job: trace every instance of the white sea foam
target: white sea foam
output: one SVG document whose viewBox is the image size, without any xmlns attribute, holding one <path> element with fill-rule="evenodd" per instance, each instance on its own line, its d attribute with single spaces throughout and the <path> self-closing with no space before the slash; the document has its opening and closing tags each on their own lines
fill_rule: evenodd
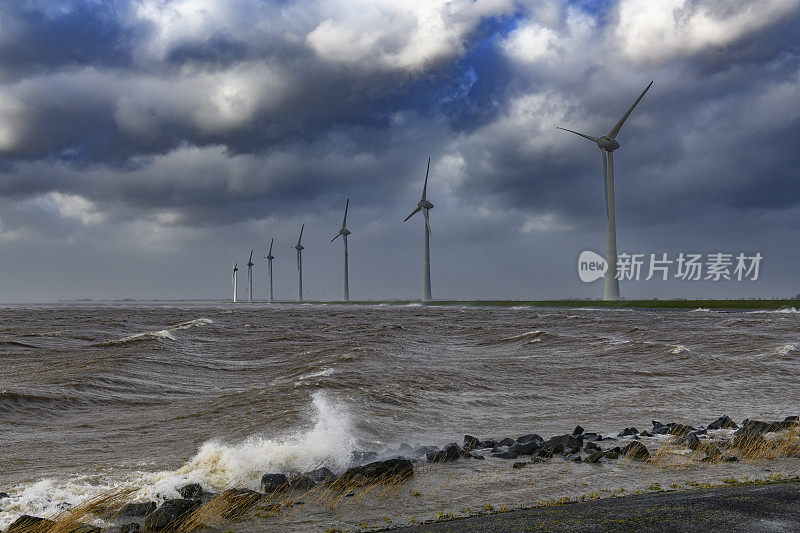
<svg viewBox="0 0 800 533">
<path fill-rule="evenodd" d="M 682 345 L 674 345 L 672 349 L 668 350 L 670 354 L 674 354 L 676 355 L 682 353 L 689 352 L 688 348 Z"/>
<path fill-rule="evenodd" d="M 779 347 L 774 352 L 779 355 L 788 355 L 792 352 L 796 351 L 800 347 L 800 343 L 796 342 L 792 342 L 783 345 Z"/>
<path fill-rule="evenodd" d="M 200 326 L 212 324 L 213 320 L 206 318 L 200 318 L 181 323 L 171 327 L 156 331 L 145 332 L 102 343 L 102 345 L 116 345 L 121 344 L 154 338 L 157 339 L 164 339 L 173 341 L 177 340 L 172 333 L 178 331 Z"/>
<path fill-rule="evenodd" d="M 305 375 L 299 376 L 298 381 L 310 379 L 318 377 L 322 377 L 331 375 L 335 372 L 335 368 L 327 368 L 316 372 Z"/>
<path fill-rule="evenodd" d="M 545 334 L 545 332 L 541 330 L 533 330 L 535 331 L 530 331 L 517 335 L 500 339 L 501 342 L 521 340 L 526 339 L 532 337 L 537 338 Z"/>
<path fill-rule="evenodd" d="M 231 487 L 245 487 L 258 490 L 262 473 L 306 471 L 325 464 L 335 468 L 343 468 L 348 464 L 351 451 L 358 447 L 351 416 L 344 405 L 328 399 L 322 391 L 312 395 L 312 428 L 281 438 L 270 439 L 262 436 L 253 436 L 237 444 L 227 444 L 218 440 L 211 440 L 202 445 L 196 455 L 176 471 L 138 472 L 115 479 L 99 476 L 83 476 L 65 480 L 46 478 L 34 483 L 10 488 L 10 498 L 3 501 L 0 517 L 0 528 L 4 529 L 22 514 L 51 517 L 60 511 L 59 504 L 74 505 L 107 491 L 128 487 L 140 490 L 131 495 L 131 501 L 152 501 L 179 496 L 176 489 L 188 483 L 200 483 L 206 490 L 219 491 Z"/>
<path fill-rule="evenodd" d="M 693 309 L 689 312 L 714 312 L 710 309 L 706 308 L 695 308 L 697 309 Z"/>
<path fill-rule="evenodd" d="M 778 309 L 766 310 L 759 310 L 747 312 L 750 314 L 796 314 L 800 313 L 800 311 L 794 307 L 789 308 Z"/>
</svg>

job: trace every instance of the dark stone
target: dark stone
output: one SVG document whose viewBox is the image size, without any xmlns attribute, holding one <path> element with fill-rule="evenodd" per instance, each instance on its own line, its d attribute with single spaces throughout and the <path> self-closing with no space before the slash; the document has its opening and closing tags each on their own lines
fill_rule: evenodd
<svg viewBox="0 0 800 533">
<path fill-rule="evenodd" d="M 480 442 L 475 436 L 465 435 L 463 439 L 463 446 L 464 450 L 468 451 L 479 446 L 480 446 Z"/>
<path fill-rule="evenodd" d="M 573 429 L 572 435 L 579 436 L 583 434 L 585 429 L 578 425 L 574 430 Z"/>
<path fill-rule="evenodd" d="M 519 455 L 531 455 L 538 451 L 541 447 L 540 443 L 534 440 L 532 440 L 523 444 L 516 443 L 509 448 L 509 452 L 515 452 Z"/>
<path fill-rule="evenodd" d="M 469 453 L 469 458 L 475 459 L 478 460 L 483 460 L 485 459 L 483 455 L 480 455 L 471 453 L 470 455 Z"/>
<path fill-rule="evenodd" d="M 631 436 L 635 436 L 639 434 L 638 430 L 634 427 L 630 427 L 625 429 L 617 435 L 620 437 Z"/>
<path fill-rule="evenodd" d="M 653 434 L 647 431 L 642 431 L 640 434 L 641 437 L 653 437 Z"/>
<path fill-rule="evenodd" d="M 541 449 L 544 451 L 548 451 L 554 454 L 557 453 L 571 453 L 579 450 L 582 446 L 582 440 L 581 436 L 571 435 L 560 435 L 552 438 L 542 444 Z"/>
<path fill-rule="evenodd" d="M 511 451 L 504 451 L 506 452 L 493 453 L 492 455 L 499 458 L 504 459 L 513 459 L 517 458 L 519 454 L 517 452 Z"/>
<path fill-rule="evenodd" d="M 590 432 L 591 433 L 584 433 L 582 436 L 583 440 L 588 441 L 596 442 L 597 441 L 602 441 L 603 437 L 599 434 Z"/>
<path fill-rule="evenodd" d="M 554 454 L 552 450 L 549 450 L 541 449 L 537 452 L 539 457 L 547 459 L 548 458 L 552 458 Z"/>
<path fill-rule="evenodd" d="M 695 451 L 701 449 L 701 443 L 699 439 L 696 434 L 692 433 L 687 435 L 682 439 L 680 443 L 686 445 L 690 449 Z"/>
<path fill-rule="evenodd" d="M 194 483 L 179 488 L 178 492 L 183 499 L 200 499 L 203 493 L 203 490 L 200 484 Z"/>
<path fill-rule="evenodd" d="M 428 462 L 435 463 L 446 462 L 446 452 L 438 450 L 436 451 L 430 451 L 426 453 L 426 458 Z"/>
<path fill-rule="evenodd" d="M 294 490 L 298 490 L 305 491 L 312 489 L 316 484 L 314 480 L 307 476 L 303 475 L 291 479 L 289 482 L 289 488 Z"/>
<path fill-rule="evenodd" d="M 420 457 L 425 456 L 429 453 L 438 451 L 438 448 L 434 446 L 423 446 L 416 448 L 414 453 L 415 455 Z"/>
<path fill-rule="evenodd" d="M 619 455 L 619 453 L 616 447 L 615 449 L 609 450 L 608 450 L 603 454 L 606 458 L 611 459 L 618 459 Z"/>
<path fill-rule="evenodd" d="M 598 445 L 593 442 L 587 442 L 584 447 L 584 450 L 588 452 L 593 451 L 600 451 L 601 449 Z"/>
<path fill-rule="evenodd" d="M 350 468 L 339 478 L 346 481 L 363 482 L 372 482 L 385 481 L 393 479 L 406 479 L 413 476 L 413 465 L 410 460 L 403 458 L 395 458 L 386 460 L 373 462 L 362 466 Z"/>
<path fill-rule="evenodd" d="M 261 491 L 267 494 L 286 489 L 288 484 L 288 480 L 286 475 L 281 473 L 274 474 L 264 474 L 261 479 Z"/>
<path fill-rule="evenodd" d="M 496 445 L 501 447 L 506 446 L 504 447 L 512 446 L 516 441 L 512 439 L 508 438 L 503 438 L 500 442 L 496 443 Z"/>
<path fill-rule="evenodd" d="M 525 467 L 529 463 L 525 462 L 515 462 L 512 466 L 512 468 L 516 469 L 520 469 Z"/>
<path fill-rule="evenodd" d="M 516 441 L 517 444 L 526 444 L 530 442 L 535 442 L 539 444 L 539 445 L 543 444 L 544 440 L 542 437 L 536 434 L 527 434 L 519 437 Z"/>
<path fill-rule="evenodd" d="M 445 457 L 445 461 L 449 462 L 457 460 L 461 454 L 461 450 L 459 446 L 455 443 L 451 443 L 444 447 Z"/>
<path fill-rule="evenodd" d="M 493 440 L 490 439 L 488 440 L 481 441 L 480 446 L 482 448 L 493 448 L 495 447 L 497 443 Z"/>
<path fill-rule="evenodd" d="M 646 461 L 650 459 L 650 454 L 646 447 L 638 441 L 635 441 L 630 443 L 626 446 L 621 449 L 620 453 L 633 460 L 642 461 Z"/>
<path fill-rule="evenodd" d="M 669 434 L 680 436 L 682 436 L 695 430 L 693 427 L 675 423 L 670 425 Z"/>
<path fill-rule="evenodd" d="M 332 471 L 325 467 L 322 467 L 307 473 L 305 475 L 316 483 L 326 483 L 335 480 L 336 476 Z"/>
<path fill-rule="evenodd" d="M 377 452 L 373 451 L 352 451 L 351 454 L 351 463 L 360 464 L 376 459 L 378 456 Z"/>
<path fill-rule="evenodd" d="M 154 502 L 145 502 L 141 503 L 130 503 L 122 507 L 121 516 L 130 517 L 141 517 L 151 513 L 157 508 L 157 504 Z"/>
<path fill-rule="evenodd" d="M 119 533 L 138 533 L 141 529 L 140 524 L 134 522 L 131 523 L 125 524 L 120 527 Z"/>
<path fill-rule="evenodd" d="M 598 450 L 593 451 L 584 461 L 584 462 L 589 463 L 599 463 L 600 459 L 603 457 L 604 453 L 598 449 Z"/>
<path fill-rule="evenodd" d="M 22 515 L 8 526 L 4 533 L 9 533 L 35 531 L 44 531 L 53 526 L 56 522 L 44 518 L 27 515 Z"/>
<path fill-rule="evenodd" d="M 9 498 L 9 496 L 8 494 L 4 492 L 0 492 L 0 499 Z"/>
<path fill-rule="evenodd" d="M 726 415 L 724 415 L 708 425 L 707 428 L 708 430 L 729 429 L 738 429 L 738 425 L 731 419 Z"/>
<path fill-rule="evenodd" d="M 652 433 L 655 434 L 668 434 L 670 431 L 670 427 L 661 423 L 657 421 L 653 420 L 652 422 L 653 426 Z"/>
<path fill-rule="evenodd" d="M 149 530 L 153 531 L 166 530 L 174 530 L 181 526 L 184 520 L 200 505 L 196 500 L 182 499 L 172 499 L 166 501 L 156 510 L 145 517 L 145 527 Z"/>
</svg>

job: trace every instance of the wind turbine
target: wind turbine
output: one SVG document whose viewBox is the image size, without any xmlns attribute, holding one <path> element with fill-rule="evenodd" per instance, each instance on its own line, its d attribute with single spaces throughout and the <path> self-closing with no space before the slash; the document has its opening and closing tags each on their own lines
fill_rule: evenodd
<svg viewBox="0 0 800 533">
<path fill-rule="evenodd" d="M 237 274 L 238 270 L 237 263 L 234 263 L 233 268 L 232 280 L 233 286 L 233 302 L 236 303 L 237 301 Z"/>
<path fill-rule="evenodd" d="M 301 227 L 301 232 L 297 244 L 293 247 L 297 252 L 298 285 L 298 292 L 297 301 L 302 303 L 303 299 L 302 278 L 302 250 L 305 248 L 301 245 L 302 233 L 303 235 L 304 223 Z"/>
<path fill-rule="evenodd" d="M 253 298 L 252 293 L 253 283 L 252 268 L 254 264 L 252 261 L 252 256 L 254 251 L 255 250 L 251 249 L 251 253 L 247 265 L 248 269 L 247 274 L 248 272 L 248 302 L 253 303 Z"/>
<path fill-rule="evenodd" d="M 423 302 L 432 300 L 431 292 L 430 269 L 430 234 L 429 211 L 435 206 L 428 201 L 426 196 L 428 177 L 430 165 L 430 158 L 429 156 L 427 167 L 425 180 L 421 199 L 418 203 L 416 209 L 409 215 L 405 218 L 404 222 L 408 220 L 421 210 L 424 216 L 425 224 L 425 236 L 424 265 L 423 294 L 422 300 Z"/>
<path fill-rule="evenodd" d="M 346 222 L 349 205 L 349 197 L 346 202 L 346 206 L 342 226 L 339 231 L 331 241 L 332 242 L 336 240 L 341 234 L 344 244 L 344 277 L 342 299 L 345 302 L 349 301 L 349 288 L 348 265 L 348 251 L 347 238 L 351 233 L 346 227 Z"/>
<path fill-rule="evenodd" d="M 613 152 L 621 146 L 616 138 L 627 119 L 652 85 L 652 80 L 633 104 L 611 130 L 607 135 L 598 138 L 561 127 L 556 128 L 573 133 L 596 143 L 601 151 L 602 157 L 605 190 L 606 220 L 606 260 L 608 267 L 605 273 L 604 288 L 604 300 L 616 300 L 620 299 L 619 283 L 616 277 L 617 267 L 616 233 L 615 218 L 614 183 L 614 173 Z"/>
<path fill-rule="evenodd" d="M 274 257 L 271 253 L 274 239 L 271 239 L 268 255 L 264 257 L 268 260 L 268 302 L 273 304 L 273 287 L 272 266 L 272 262 Z"/>
</svg>

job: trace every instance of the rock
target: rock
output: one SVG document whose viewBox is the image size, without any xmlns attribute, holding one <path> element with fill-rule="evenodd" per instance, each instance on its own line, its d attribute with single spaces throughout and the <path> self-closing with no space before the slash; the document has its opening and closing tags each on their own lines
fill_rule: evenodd
<svg viewBox="0 0 800 533">
<path fill-rule="evenodd" d="M 599 463 L 600 459 L 603 457 L 604 453 L 600 450 L 599 449 L 594 451 L 584 460 L 584 462 L 589 463 Z"/>
<path fill-rule="evenodd" d="M 144 502 L 142 503 L 130 503 L 124 506 L 121 511 L 121 516 L 130 517 L 141 517 L 151 513 L 157 508 L 157 504 L 154 502 Z"/>
<path fill-rule="evenodd" d="M 584 433 L 582 436 L 583 440 L 588 441 L 596 442 L 597 441 L 602 441 L 603 437 L 599 434 L 590 432 L 591 433 Z"/>
<path fill-rule="evenodd" d="M 182 525 L 184 520 L 200 505 L 196 500 L 184 499 L 171 499 L 164 502 L 158 509 L 146 516 L 145 521 L 145 527 L 151 531 L 156 531 L 168 529 L 175 530 Z"/>
<path fill-rule="evenodd" d="M 707 428 L 708 430 L 729 429 L 738 429 L 738 425 L 731 419 L 726 415 L 724 415 L 719 418 L 708 425 Z"/>
<path fill-rule="evenodd" d="M 470 458 L 478 460 L 483 460 L 485 459 L 483 455 L 473 454 L 475 453 L 470 453 L 469 455 L 469 459 Z"/>
<path fill-rule="evenodd" d="M 360 464 L 375 460 L 378 456 L 377 452 L 373 451 L 352 451 L 351 454 L 351 463 Z"/>
<path fill-rule="evenodd" d="M 517 444 L 526 444 L 532 442 L 536 442 L 540 445 L 543 444 L 544 440 L 542 437 L 536 434 L 527 434 L 519 437 L 516 441 Z"/>
<path fill-rule="evenodd" d="M 532 440 L 523 444 L 516 443 L 510 447 L 508 451 L 517 453 L 519 455 L 531 455 L 538 451 L 541 447 L 540 443 L 534 440 Z"/>
<path fill-rule="evenodd" d="M 529 463 L 525 462 L 515 462 L 512 466 L 512 468 L 516 469 L 520 469 L 525 467 Z"/>
<path fill-rule="evenodd" d="M 682 436 L 695 430 L 693 427 L 675 423 L 670 425 L 669 434 L 680 436 Z"/>
<path fill-rule="evenodd" d="M 292 478 L 289 482 L 289 488 L 294 490 L 298 490 L 305 491 L 312 489 L 316 484 L 314 480 L 307 476 L 303 475 Z"/>
<path fill-rule="evenodd" d="M 4 533 L 13 533 L 17 532 L 24 533 L 34 531 L 45 531 L 53 526 L 56 522 L 44 518 L 27 515 L 22 515 L 8 526 Z"/>
<path fill-rule="evenodd" d="M 457 460 L 461 454 L 461 450 L 457 444 L 451 443 L 446 446 L 444 450 L 429 452 L 426 455 L 426 459 L 430 462 L 451 462 Z"/>
<path fill-rule="evenodd" d="M 9 496 L 8 494 L 4 492 L 0 492 L 0 500 L 4 499 L 5 498 L 9 498 Z"/>
<path fill-rule="evenodd" d="M 140 524 L 135 522 L 131 522 L 133 523 L 123 524 L 120 528 L 119 533 L 138 533 L 141 529 Z"/>
<path fill-rule="evenodd" d="M 322 467 L 307 473 L 305 475 L 316 483 L 326 483 L 331 482 L 335 480 L 336 476 L 332 471 L 325 467 Z"/>
<path fill-rule="evenodd" d="M 620 454 L 624 455 L 630 459 L 640 461 L 645 461 L 649 460 L 650 456 L 649 452 L 644 445 L 637 441 L 633 441 L 624 447 L 620 450 Z"/>
<path fill-rule="evenodd" d="M 670 434 L 680 436 L 695 430 L 695 428 L 676 423 L 663 424 L 655 420 L 652 421 L 653 427 L 652 434 Z"/>
<path fill-rule="evenodd" d="M 200 484 L 194 483 L 179 488 L 178 492 L 183 499 L 200 499 L 203 493 L 203 490 Z"/>
<path fill-rule="evenodd" d="M 619 451 L 617 451 L 620 447 L 616 447 L 613 449 L 605 451 L 603 455 L 607 458 L 610 459 L 618 459 L 619 455 Z"/>
<path fill-rule="evenodd" d="M 692 433 L 687 436 L 683 439 L 681 443 L 685 445 L 690 449 L 695 451 L 701 449 L 701 444 L 699 439 L 696 434 Z"/>
<path fill-rule="evenodd" d="M 494 440 L 488 439 L 490 440 L 485 440 L 480 442 L 480 448 L 494 448 L 497 444 Z"/>
<path fill-rule="evenodd" d="M 513 445 L 516 441 L 512 439 L 508 438 L 503 438 L 500 442 L 496 443 L 496 446 L 503 447 L 508 447 Z"/>
<path fill-rule="evenodd" d="M 579 425 L 573 430 L 572 435 L 579 436 L 583 434 L 584 432 L 584 428 L 583 428 Z"/>
<path fill-rule="evenodd" d="M 415 449 L 414 454 L 415 455 L 419 457 L 427 456 L 428 453 L 438 451 L 438 448 L 434 446 L 422 446 Z"/>
<path fill-rule="evenodd" d="M 281 473 L 274 474 L 264 474 L 261 479 L 261 491 L 267 494 L 273 493 L 273 492 L 285 490 L 288 486 L 288 480 L 286 475 Z"/>
<path fill-rule="evenodd" d="M 517 452 L 511 451 L 504 451 L 506 452 L 493 453 L 492 455 L 499 458 L 504 459 L 513 459 L 517 458 L 519 454 Z"/>
<path fill-rule="evenodd" d="M 578 450 L 582 447 L 582 440 L 581 436 L 571 435 L 560 435 L 552 438 L 542 444 L 541 449 L 544 451 L 554 453 L 571 453 Z"/>
<path fill-rule="evenodd" d="M 414 454 L 414 449 L 410 444 L 406 443 L 401 443 L 397 451 L 400 456 L 410 456 Z"/>
<path fill-rule="evenodd" d="M 587 442 L 584 447 L 584 450 L 588 452 L 595 451 L 601 451 L 601 449 L 598 445 L 593 442 Z"/>
<path fill-rule="evenodd" d="M 583 462 L 583 458 L 579 455 L 576 455 L 572 460 L 572 462 Z"/>
<path fill-rule="evenodd" d="M 653 434 L 647 431 L 642 431 L 639 435 L 642 437 L 653 437 Z"/>
<path fill-rule="evenodd" d="M 435 463 L 446 462 L 446 452 L 439 450 L 435 451 L 430 451 L 426 453 L 426 458 L 428 462 Z"/>
<path fill-rule="evenodd" d="M 618 434 L 618 437 L 632 436 L 635 436 L 639 434 L 638 430 L 634 427 L 628 427 L 630 428 L 625 428 L 623 431 Z"/>
<path fill-rule="evenodd" d="M 465 435 L 463 439 L 463 450 L 469 451 L 474 448 L 480 446 L 480 442 L 475 436 Z"/>
<path fill-rule="evenodd" d="M 342 476 L 342 479 L 365 482 L 374 482 L 395 479 L 400 479 L 404 480 L 413 476 L 413 465 L 410 460 L 403 458 L 394 458 L 383 461 L 376 461 L 363 466 L 348 469 Z"/>
</svg>

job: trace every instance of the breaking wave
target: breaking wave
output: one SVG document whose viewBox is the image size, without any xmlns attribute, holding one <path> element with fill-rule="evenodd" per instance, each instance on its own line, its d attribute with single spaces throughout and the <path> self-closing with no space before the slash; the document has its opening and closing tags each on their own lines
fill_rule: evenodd
<svg viewBox="0 0 800 533">
<path fill-rule="evenodd" d="M 174 332 L 194 327 L 212 324 L 213 320 L 206 318 L 200 318 L 189 321 L 167 328 L 161 330 L 141 333 L 121 338 L 95 344 L 92 346 L 114 346 L 126 344 L 139 341 L 155 339 L 164 339 L 173 341 L 178 340 L 171 334 Z"/>
</svg>

